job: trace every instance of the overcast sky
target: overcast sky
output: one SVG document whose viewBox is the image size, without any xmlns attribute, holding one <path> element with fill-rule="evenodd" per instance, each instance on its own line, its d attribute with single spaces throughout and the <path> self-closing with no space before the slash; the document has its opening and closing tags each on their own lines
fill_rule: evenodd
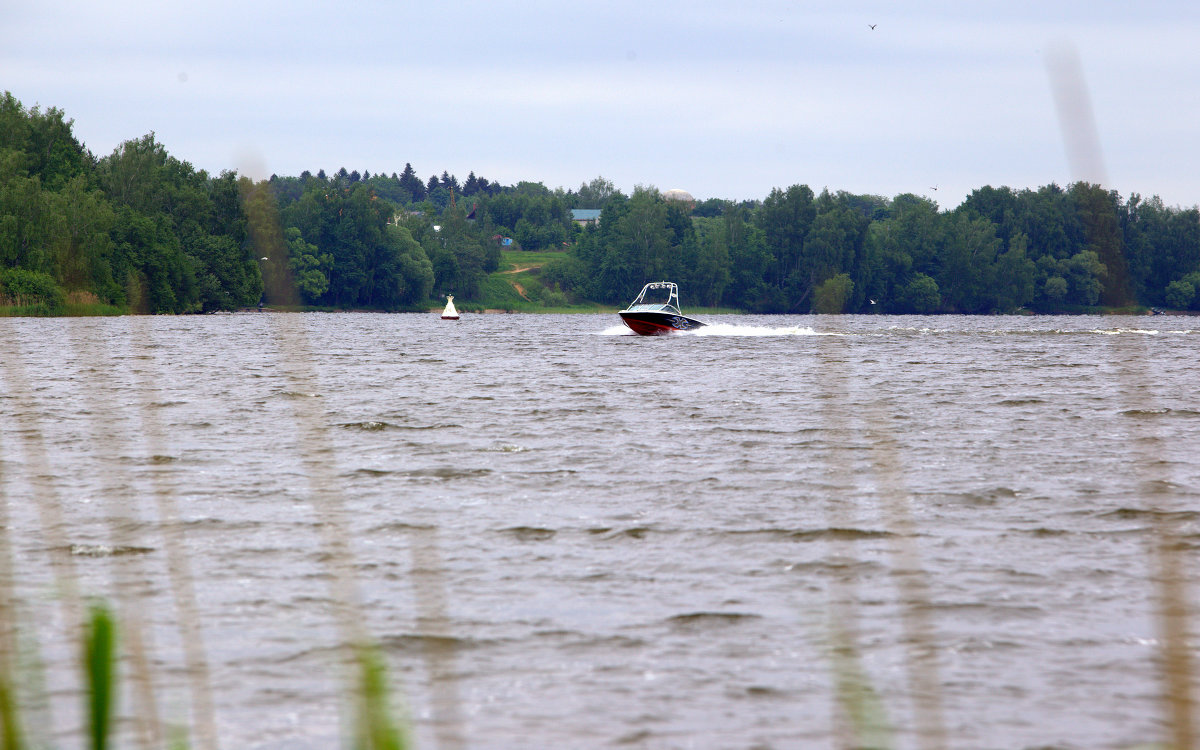
<svg viewBox="0 0 1200 750">
<path fill-rule="evenodd" d="M 1128 195 L 1160 195 L 1168 206 L 1200 204 L 1200 3 L 1021 0 L 682 2 L 675 0 L 370 1 L 306 2 L 208 0 L 204 2 L 0 0 L 0 90 L 9 90 L 26 106 L 57 107 L 75 122 L 74 134 L 97 156 L 152 131 L 172 155 L 214 173 L 230 168 L 252 176 L 299 175 L 303 170 L 399 172 L 409 161 L 423 180 L 446 169 L 463 181 L 469 172 L 506 184 L 526 179 L 568 189 L 601 175 L 627 193 L 636 185 L 687 189 L 698 198 L 761 199 L 773 188 L 797 184 L 890 197 L 912 191 L 951 209 L 983 185 L 1026 188 L 1090 178 Z"/>
</svg>

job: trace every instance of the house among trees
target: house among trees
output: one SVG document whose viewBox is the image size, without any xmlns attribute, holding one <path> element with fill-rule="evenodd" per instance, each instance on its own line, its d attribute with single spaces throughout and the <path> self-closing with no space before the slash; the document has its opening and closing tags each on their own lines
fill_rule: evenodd
<svg viewBox="0 0 1200 750">
<path fill-rule="evenodd" d="M 582 227 L 595 226 L 599 224 L 601 209 L 571 209 L 572 219 L 575 223 Z"/>
</svg>

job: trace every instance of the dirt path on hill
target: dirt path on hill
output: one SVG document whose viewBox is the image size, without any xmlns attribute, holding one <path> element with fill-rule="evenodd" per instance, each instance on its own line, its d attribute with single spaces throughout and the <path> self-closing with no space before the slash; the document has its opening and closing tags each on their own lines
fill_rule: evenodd
<svg viewBox="0 0 1200 750">
<path fill-rule="evenodd" d="M 505 275 L 510 275 L 517 274 L 522 272 L 540 268 L 542 266 L 541 265 L 519 266 L 513 269 L 498 273 Z M 527 301 L 531 301 L 522 285 L 515 281 L 509 282 L 521 297 Z"/>
</svg>

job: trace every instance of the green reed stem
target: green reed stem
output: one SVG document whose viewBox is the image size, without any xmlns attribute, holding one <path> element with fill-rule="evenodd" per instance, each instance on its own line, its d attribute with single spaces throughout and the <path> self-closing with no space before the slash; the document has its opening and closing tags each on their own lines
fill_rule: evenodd
<svg viewBox="0 0 1200 750">
<path fill-rule="evenodd" d="M 2 750 L 19 750 L 23 747 L 14 691 L 10 682 L 8 674 L 1 674 L 0 679 L 0 724 L 0 741 Z"/>
<path fill-rule="evenodd" d="M 884 750 L 895 746 L 892 729 L 883 700 L 872 684 L 863 664 L 860 648 L 835 619 L 830 628 L 832 642 L 831 655 L 835 688 L 835 700 L 846 721 L 846 726 L 842 729 L 849 735 L 842 738 L 845 746 L 861 750 Z M 835 612 L 839 607 L 833 606 Z"/>
<path fill-rule="evenodd" d="M 350 540 L 351 533 L 329 446 L 333 444 L 327 433 L 327 420 L 320 406 L 308 398 L 294 400 L 294 421 L 299 433 L 300 454 L 309 477 L 310 501 L 319 518 L 330 576 L 330 596 L 335 606 L 335 615 L 344 643 L 352 645 L 359 669 L 358 679 L 351 684 L 359 700 L 355 738 L 357 750 L 402 750 L 408 743 L 391 716 L 386 669 L 382 658 L 366 634 L 361 598 L 355 579 Z M 300 300 L 287 260 L 287 249 L 278 212 L 266 183 L 239 182 L 252 240 L 264 259 L 264 293 L 271 305 L 293 306 Z M 301 321 L 271 315 L 271 320 L 280 348 L 286 376 L 296 391 L 309 392 L 317 389 L 319 382 L 312 365 L 314 358 Z"/>
<path fill-rule="evenodd" d="M 0 469 L 0 743 L 1 750 L 18 750 L 22 745 L 14 676 L 16 671 L 14 666 L 17 661 L 16 634 L 17 626 L 14 599 L 11 588 L 12 578 L 12 560 L 8 532 L 10 524 L 8 517 L 8 501 L 5 493 L 3 471 Z"/>
<path fill-rule="evenodd" d="M 392 717 L 387 672 L 383 659 L 376 648 L 364 645 L 357 648 L 357 657 L 359 669 L 360 695 L 359 725 L 357 729 L 358 742 L 356 750 L 404 750 L 409 746 L 402 731 Z"/>
<path fill-rule="evenodd" d="M 176 613 L 191 694 L 195 743 L 200 750 L 217 750 L 216 712 L 204 639 L 199 617 L 192 568 L 186 550 L 186 541 L 175 491 L 165 472 L 158 470 L 150 473 L 155 489 L 154 495 L 163 535 L 169 580 L 174 598 Z M 141 411 L 143 430 L 153 455 L 166 455 L 166 440 L 162 424 L 151 403 L 159 385 L 151 376 L 145 375 L 139 390 L 142 394 Z M 132 333 L 141 343 L 143 354 L 154 344 L 152 332 L 143 320 L 135 318 Z"/>
<path fill-rule="evenodd" d="M 108 738 L 115 704 L 116 690 L 115 626 L 112 615 L 105 604 L 97 603 L 92 605 L 84 636 L 84 642 L 89 698 L 89 717 L 93 750 L 105 750 L 108 746 Z"/>
<path fill-rule="evenodd" d="M 167 747 L 171 750 L 190 750 L 189 739 L 187 729 L 183 727 L 175 727 L 170 730 L 169 743 Z"/>
</svg>

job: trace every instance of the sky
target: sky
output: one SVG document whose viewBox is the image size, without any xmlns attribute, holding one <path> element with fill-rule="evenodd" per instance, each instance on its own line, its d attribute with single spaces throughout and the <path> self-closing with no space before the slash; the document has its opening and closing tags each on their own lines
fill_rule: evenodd
<svg viewBox="0 0 1200 750">
<path fill-rule="evenodd" d="M 508 185 L 524 180 L 570 189 L 601 176 L 628 194 L 637 186 L 688 190 L 698 199 L 760 199 L 792 184 L 885 196 L 915 192 L 951 210 L 979 186 L 1033 188 L 1083 179 L 1183 208 L 1200 203 L 1200 2 L 1187 1 L 961 0 L 679 2 L 675 0 L 510 0 L 285 2 L 210 0 L 203 2 L 0 0 L 0 91 L 9 91 L 27 107 L 58 108 L 74 121 L 74 135 L 99 157 L 151 131 L 173 156 L 214 174 L 231 169 L 257 178 L 341 169 L 390 174 L 410 163 L 423 179 L 447 171 L 464 181 L 469 173 Z"/>
</svg>

